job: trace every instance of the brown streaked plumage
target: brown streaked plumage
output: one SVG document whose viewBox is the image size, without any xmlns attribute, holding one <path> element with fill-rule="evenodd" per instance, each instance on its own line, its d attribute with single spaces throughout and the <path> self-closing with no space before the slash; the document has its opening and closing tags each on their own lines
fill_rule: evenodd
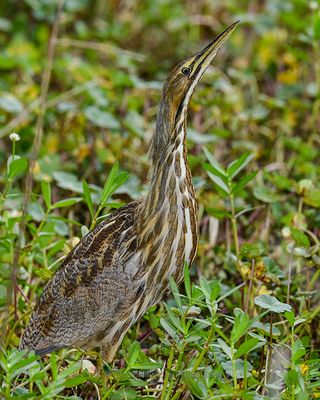
<svg viewBox="0 0 320 400">
<path fill-rule="evenodd" d="M 102 349 L 108 362 L 112 360 L 126 332 L 145 312 L 149 307 L 157 303 L 168 288 L 169 277 L 173 276 L 178 282 L 182 279 L 184 262 L 192 263 L 196 253 L 198 237 L 197 226 L 197 204 L 187 161 L 186 138 L 186 119 L 188 106 L 192 93 L 204 72 L 220 47 L 236 27 L 235 23 L 194 56 L 181 63 L 172 70 L 164 86 L 156 124 L 156 128 L 150 147 L 150 189 L 146 198 L 135 201 L 114 212 L 82 239 L 74 249 L 69 253 L 58 270 L 45 288 L 34 309 L 29 323 L 21 339 L 20 349 L 33 349 L 40 355 L 65 347 L 76 347 L 86 349 L 98 347 Z"/>
</svg>

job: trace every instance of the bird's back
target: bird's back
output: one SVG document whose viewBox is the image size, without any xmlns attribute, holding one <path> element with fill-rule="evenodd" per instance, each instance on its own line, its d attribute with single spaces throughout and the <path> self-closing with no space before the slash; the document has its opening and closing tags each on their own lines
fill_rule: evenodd
<svg viewBox="0 0 320 400">
<path fill-rule="evenodd" d="M 128 321 L 128 316 L 137 297 L 142 295 L 141 278 L 144 273 L 144 268 L 139 263 L 137 256 L 137 239 L 135 224 L 137 212 L 141 202 L 137 201 L 129 204 L 116 211 L 81 240 L 77 246 L 71 251 L 45 288 L 33 311 L 30 322 L 23 335 L 21 341 L 20 348 L 35 349 L 39 354 L 49 352 L 60 348 L 73 346 L 84 348 L 90 348 L 101 345 L 104 340 L 107 347 L 112 345 L 120 329 L 127 328 L 135 321 Z"/>
</svg>

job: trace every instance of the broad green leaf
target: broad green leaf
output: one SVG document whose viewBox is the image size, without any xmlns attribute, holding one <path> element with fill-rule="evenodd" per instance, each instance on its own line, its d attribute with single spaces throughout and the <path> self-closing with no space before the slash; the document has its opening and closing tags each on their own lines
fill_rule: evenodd
<svg viewBox="0 0 320 400">
<path fill-rule="evenodd" d="M 93 204 L 92 199 L 90 189 L 88 184 L 84 179 L 83 182 L 83 190 L 84 198 L 89 210 L 92 219 L 94 216 Z"/>
<path fill-rule="evenodd" d="M 285 381 L 289 389 L 291 389 L 291 387 L 295 387 L 298 386 L 299 379 L 299 375 L 297 371 L 295 370 L 289 370 L 286 375 L 285 377 Z"/>
<path fill-rule="evenodd" d="M 237 350 L 235 356 L 235 358 L 240 358 L 242 355 L 247 354 L 254 349 L 257 345 L 259 343 L 261 343 L 262 347 L 264 344 L 263 342 L 258 342 L 260 341 L 256 338 L 250 338 L 242 343 Z"/>
<path fill-rule="evenodd" d="M 244 313 L 238 313 L 235 319 L 233 327 L 231 333 L 231 342 L 235 344 L 246 332 L 250 324 L 250 320 L 248 314 Z"/>
<path fill-rule="evenodd" d="M 53 174 L 54 179 L 56 180 L 59 187 L 65 189 L 73 191 L 77 193 L 81 193 L 82 195 L 83 189 L 82 184 L 75 175 L 62 171 L 54 171 Z"/>
<path fill-rule="evenodd" d="M 293 312 L 294 311 L 288 311 L 284 313 L 285 318 L 287 319 L 292 327 L 294 326 L 295 316 Z"/>
<path fill-rule="evenodd" d="M 238 159 L 233 161 L 227 168 L 227 173 L 228 177 L 232 180 L 253 158 L 253 154 L 251 153 L 245 153 Z"/>
<path fill-rule="evenodd" d="M 46 206 L 48 210 L 51 208 L 51 189 L 50 182 L 43 180 L 41 182 L 41 187 L 43 198 L 45 202 Z"/>
<path fill-rule="evenodd" d="M 4 92 L 0 93 L 0 109 L 5 111 L 9 113 L 17 114 L 22 112 L 23 110 L 23 106 L 19 99 L 12 94 L 8 92 Z"/>
<path fill-rule="evenodd" d="M 227 345 L 227 343 L 223 340 L 219 338 L 218 337 L 217 342 L 221 349 L 230 359 L 230 361 L 233 357 L 232 351 L 231 347 Z"/>
<path fill-rule="evenodd" d="M 255 186 L 253 190 L 253 195 L 259 200 L 266 203 L 272 203 L 277 202 L 282 200 L 282 197 L 274 192 L 275 191 L 265 186 Z"/>
<path fill-rule="evenodd" d="M 296 339 L 293 344 L 292 351 L 292 362 L 294 363 L 297 361 L 306 354 L 306 350 L 303 345 L 301 339 Z"/>
<path fill-rule="evenodd" d="M 28 164 L 28 162 L 26 158 L 22 157 L 17 158 L 16 159 L 17 155 L 14 160 L 12 160 L 8 166 L 8 178 L 11 179 L 15 178 L 16 176 L 21 174 L 25 172 L 27 168 Z"/>
<path fill-rule="evenodd" d="M 308 192 L 304 198 L 304 202 L 312 207 L 316 208 L 320 208 L 320 190 L 319 188 L 308 191 Z"/>
<path fill-rule="evenodd" d="M 295 228 L 290 228 L 290 231 L 293 238 L 298 246 L 306 247 L 310 247 L 310 242 L 308 236 L 303 232 L 302 231 Z"/>
<path fill-rule="evenodd" d="M 253 368 L 251 364 L 247 361 L 245 361 L 241 359 L 237 359 L 236 361 L 235 359 L 236 378 L 239 379 L 243 379 L 245 375 L 244 369 L 246 366 L 246 371 L 247 371 L 246 375 L 247 377 L 252 376 L 250 372 Z M 224 370 L 228 376 L 233 377 L 233 368 L 232 361 L 228 361 L 226 362 L 222 362 L 221 364 Z"/>
<path fill-rule="evenodd" d="M 62 200 L 55 202 L 52 206 L 53 209 L 67 207 L 75 204 L 81 201 L 82 199 L 79 197 L 73 197 L 75 198 L 70 198 Z"/>
<path fill-rule="evenodd" d="M 292 307 L 289 304 L 283 303 L 279 301 L 274 297 L 269 295 L 264 294 L 259 296 L 254 299 L 254 303 L 259 306 L 272 312 L 278 313 L 282 313 L 286 311 L 291 311 Z"/>
</svg>

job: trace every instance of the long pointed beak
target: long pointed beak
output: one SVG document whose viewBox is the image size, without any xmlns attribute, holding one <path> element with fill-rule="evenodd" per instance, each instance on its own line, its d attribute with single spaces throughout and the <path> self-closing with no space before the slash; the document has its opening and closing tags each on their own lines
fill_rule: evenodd
<svg viewBox="0 0 320 400">
<path fill-rule="evenodd" d="M 223 32 L 219 35 L 202 50 L 196 54 L 193 63 L 193 69 L 194 73 L 192 74 L 194 78 L 199 74 L 203 73 L 222 45 L 229 37 L 235 29 L 240 21 L 237 21 L 231 25 Z"/>
</svg>

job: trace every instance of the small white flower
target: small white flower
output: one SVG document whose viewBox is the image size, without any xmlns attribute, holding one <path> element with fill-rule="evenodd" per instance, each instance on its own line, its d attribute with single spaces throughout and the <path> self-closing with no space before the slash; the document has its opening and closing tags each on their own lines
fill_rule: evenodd
<svg viewBox="0 0 320 400">
<path fill-rule="evenodd" d="M 20 136 L 16 133 L 14 132 L 10 134 L 9 137 L 11 141 L 15 142 L 20 140 Z"/>
</svg>

